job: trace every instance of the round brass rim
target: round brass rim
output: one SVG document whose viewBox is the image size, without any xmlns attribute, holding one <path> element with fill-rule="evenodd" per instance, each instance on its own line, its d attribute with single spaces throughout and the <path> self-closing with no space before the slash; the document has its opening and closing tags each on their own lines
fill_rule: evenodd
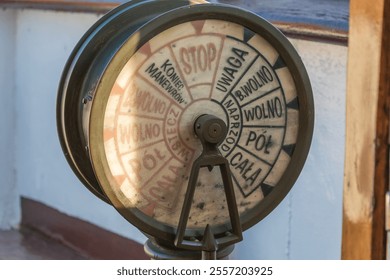
<svg viewBox="0 0 390 280">
<path fill-rule="evenodd" d="M 167 241 L 174 241 L 176 228 L 162 223 L 147 216 L 137 209 L 127 209 L 110 189 L 116 184 L 111 175 L 104 149 L 103 128 L 104 114 L 111 89 L 124 64 L 129 60 L 142 45 L 161 32 L 178 24 L 190 21 L 204 19 L 214 19 L 228 21 L 241 25 L 265 38 L 280 54 L 293 76 L 298 95 L 300 111 L 299 116 L 299 128 L 296 146 L 288 166 L 274 190 L 256 207 L 241 217 L 242 229 L 246 230 L 264 218 L 280 203 L 290 190 L 301 172 L 309 150 L 314 126 L 314 107 L 311 86 L 304 66 L 298 54 L 282 33 L 265 20 L 251 13 L 235 8 L 227 6 L 206 4 L 179 8 L 162 15 L 146 24 L 139 29 L 120 47 L 106 67 L 97 87 L 91 111 L 89 143 L 92 163 L 96 176 L 109 200 L 122 216 L 145 233 Z M 229 230 L 229 225 L 218 227 L 217 232 L 221 234 Z M 203 233 L 194 230 L 187 233 L 192 236 L 199 236 Z"/>
</svg>

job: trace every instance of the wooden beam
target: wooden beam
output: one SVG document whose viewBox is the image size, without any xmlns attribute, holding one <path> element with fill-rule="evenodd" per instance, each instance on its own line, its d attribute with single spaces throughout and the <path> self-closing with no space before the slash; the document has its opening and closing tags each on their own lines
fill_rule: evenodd
<svg viewBox="0 0 390 280">
<path fill-rule="evenodd" d="M 21 8 L 53 10 L 61 11 L 82 12 L 101 13 L 105 13 L 116 7 L 122 3 L 118 2 L 90 2 L 86 1 L 64 0 L 0 0 L 0 7 Z"/>
<path fill-rule="evenodd" d="M 32 9 L 61 11 L 78 12 L 97 13 L 101 14 L 106 13 L 112 9 L 123 3 L 121 1 L 109 2 L 101 1 L 103 2 L 95 2 L 79 0 L 80 1 L 74 0 L 0 0 L 0 8 Z M 287 37 L 306 40 L 343 45 L 347 45 L 347 38 L 348 34 L 346 30 L 343 29 L 331 28 L 317 24 L 313 24 L 308 22 L 298 23 L 294 21 L 287 20 L 285 21 L 273 21 L 272 23 L 284 33 Z M 275 3 L 275 10 L 279 6 Z M 329 12 L 327 8 L 324 13 Z M 292 15 L 288 14 L 290 17 L 294 17 Z"/>
<path fill-rule="evenodd" d="M 389 16 L 390 0 L 378 0 L 374 3 L 364 0 L 350 0 L 350 27 L 349 40 L 346 123 L 346 144 L 344 190 L 342 252 L 342 259 L 384 259 L 386 255 L 385 214 L 385 194 L 389 184 L 389 147 L 388 143 L 389 135 L 389 81 L 390 77 L 389 58 L 389 26 L 390 20 Z"/>
</svg>

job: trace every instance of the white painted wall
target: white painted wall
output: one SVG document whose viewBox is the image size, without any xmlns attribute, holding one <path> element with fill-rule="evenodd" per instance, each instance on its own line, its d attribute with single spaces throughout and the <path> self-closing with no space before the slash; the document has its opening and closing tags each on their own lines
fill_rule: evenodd
<svg viewBox="0 0 390 280">
<path fill-rule="evenodd" d="M 14 76 L 15 70 L 14 66 L 15 52 L 15 12 L 10 10 L 0 10 L 0 229 L 9 229 L 17 226 L 19 221 L 20 215 L 18 193 L 16 189 L 14 171 L 14 147 L 15 117 L 13 104 L 15 99 L 14 90 Z"/>
<path fill-rule="evenodd" d="M 100 16 L 89 14 L 43 11 L 31 10 L 21 10 L 17 12 L 16 51 L 16 112 L 17 116 L 16 127 L 16 168 L 17 185 L 21 195 L 42 202 L 67 214 L 85 220 L 141 242 L 145 240 L 144 236 L 121 217 L 114 208 L 102 202 L 93 195 L 80 183 L 71 170 L 64 157 L 57 137 L 56 120 L 56 99 L 58 86 L 63 67 L 74 46 L 84 33 Z"/>
<path fill-rule="evenodd" d="M 142 243 L 146 238 L 130 225 L 110 206 L 97 199 L 79 182 L 66 163 L 60 147 L 56 131 L 55 105 L 58 84 L 63 66 L 74 45 L 86 30 L 98 19 L 98 15 L 89 14 L 31 10 L 21 10 L 16 12 L 15 82 L 16 88 L 12 99 L 16 105 L 15 157 L 16 179 L 16 186 L 22 196 L 37 200 L 67 214 L 85 220 Z M 346 47 L 298 40 L 293 41 L 302 57 L 312 80 L 316 107 L 316 120 L 313 144 L 305 167 L 296 185 L 280 206 L 259 224 L 245 232 L 244 241 L 237 246 L 234 257 L 240 259 L 339 259 L 341 239 L 341 212 L 344 147 L 345 91 Z M 7 17 L 6 22 L 13 21 Z"/>
</svg>

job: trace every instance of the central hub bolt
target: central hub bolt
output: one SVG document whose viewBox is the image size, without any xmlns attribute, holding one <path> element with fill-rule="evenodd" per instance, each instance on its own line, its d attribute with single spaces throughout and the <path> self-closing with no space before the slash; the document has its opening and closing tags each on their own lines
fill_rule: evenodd
<svg viewBox="0 0 390 280">
<path fill-rule="evenodd" d="M 202 115 L 196 119 L 195 124 L 195 133 L 200 139 L 203 143 L 219 144 L 224 140 L 227 134 L 227 127 L 224 121 L 213 115 Z"/>
</svg>

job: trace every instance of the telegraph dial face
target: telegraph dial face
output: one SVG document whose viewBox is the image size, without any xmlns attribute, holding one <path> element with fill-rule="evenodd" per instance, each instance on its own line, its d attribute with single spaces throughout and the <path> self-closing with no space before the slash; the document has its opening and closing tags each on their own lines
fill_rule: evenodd
<svg viewBox="0 0 390 280">
<path fill-rule="evenodd" d="M 147 233 L 170 240 L 178 223 L 193 161 L 202 153 L 202 145 L 195 135 L 193 126 L 196 119 L 203 114 L 212 114 L 223 120 L 228 128 L 227 137 L 219 147 L 220 152 L 229 161 L 239 215 L 244 230 L 250 227 L 269 213 L 287 194 L 300 172 L 308 151 L 312 133 L 313 113 L 310 85 L 302 63 L 287 39 L 267 22 L 251 14 L 233 8 L 219 7 L 217 15 L 209 11 L 213 8 L 200 6 L 195 9 L 182 9 L 161 17 L 143 27 L 124 44 L 110 63 L 96 93 L 91 115 L 90 134 L 90 146 L 93 164 L 98 178 L 108 198 L 124 217 Z M 229 215 L 222 180 L 218 169 L 201 169 L 187 226 L 194 235 L 200 234 L 208 223 L 221 233 L 229 228 Z"/>
</svg>

